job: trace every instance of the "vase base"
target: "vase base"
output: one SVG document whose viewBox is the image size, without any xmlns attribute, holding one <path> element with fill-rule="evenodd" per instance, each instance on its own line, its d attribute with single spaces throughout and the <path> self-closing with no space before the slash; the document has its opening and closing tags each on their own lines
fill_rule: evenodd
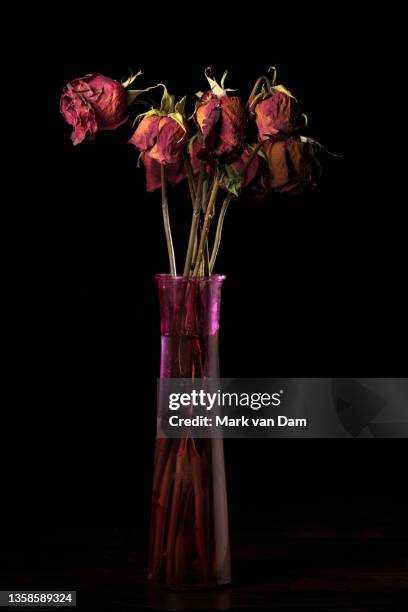
<svg viewBox="0 0 408 612">
<path fill-rule="evenodd" d="M 207 591 L 211 590 L 220 589 L 229 585 L 232 583 L 232 578 L 224 581 L 220 582 L 215 581 L 206 583 L 189 584 L 171 585 L 164 583 L 150 582 L 151 586 L 154 587 L 169 591 Z"/>
</svg>

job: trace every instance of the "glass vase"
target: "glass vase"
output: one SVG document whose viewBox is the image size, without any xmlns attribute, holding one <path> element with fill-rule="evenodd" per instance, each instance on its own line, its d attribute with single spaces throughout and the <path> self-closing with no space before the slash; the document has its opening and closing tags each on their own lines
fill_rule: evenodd
<svg viewBox="0 0 408 612">
<path fill-rule="evenodd" d="M 175 589 L 211 588 L 231 582 L 227 500 L 223 445 L 223 440 L 214 438 L 205 439 L 190 437 L 177 439 L 156 438 L 153 484 L 148 580 Z M 217 378 L 219 374 L 219 358 L 218 339 L 221 287 L 225 277 L 218 275 L 196 278 L 165 275 L 157 275 L 161 317 L 161 355 L 160 378 L 181 378 L 194 379 Z"/>
</svg>

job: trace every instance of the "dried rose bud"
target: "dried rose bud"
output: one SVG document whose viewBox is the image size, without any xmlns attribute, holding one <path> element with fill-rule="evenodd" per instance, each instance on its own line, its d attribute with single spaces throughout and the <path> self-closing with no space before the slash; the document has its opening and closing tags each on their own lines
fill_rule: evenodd
<svg viewBox="0 0 408 612">
<path fill-rule="evenodd" d="M 249 106 L 250 112 L 255 115 L 259 141 L 272 140 L 278 140 L 293 135 L 297 134 L 301 126 L 301 115 L 299 105 L 295 98 L 286 90 L 273 90 L 273 94 L 268 94 L 264 91 L 256 96 L 250 101 Z"/>
<path fill-rule="evenodd" d="M 314 188 L 316 185 L 316 178 L 318 177 L 320 166 L 314 154 L 314 146 L 304 138 L 291 137 L 286 140 L 272 142 L 268 141 L 264 143 L 263 149 L 269 165 L 270 177 L 270 187 L 277 192 L 284 192 L 299 193 L 303 191 L 307 188 Z"/>
<path fill-rule="evenodd" d="M 74 145 L 81 143 L 88 136 L 91 141 L 99 130 L 114 130 L 128 120 L 128 92 L 122 84 L 98 73 L 86 75 L 70 82 L 64 87 L 60 102 L 60 111 L 65 119 L 73 128 L 71 138 Z"/>
<path fill-rule="evenodd" d="M 144 167 L 145 165 L 146 179 L 146 188 L 149 193 L 161 187 L 161 164 L 154 159 L 148 152 L 144 152 L 141 157 Z M 182 158 L 180 158 L 177 163 L 170 165 L 165 165 L 165 178 L 167 183 L 171 185 L 175 185 L 181 182 L 186 176 Z"/>
<path fill-rule="evenodd" d="M 220 85 L 206 73 L 206 76 L 211 86 L 211 92 L 199 93 L 200 100 L 196 105 L 194 118 L 199 130 L 199 139 L 200 147 L 196 154 L 199 159 L 214 159 L 225 163 L 233 160 L 241 153 L 244 144 L 246 124 L 247 120 L 243 103 L 240 97 L 236 96 L 228 97 L 227 91 L 224 87 L 225 72 Z"/>
<path fill-rule="evenodd" d="M 181 100 L 173 109 L 172 99 L 168 94 L 167 90 L 165 89 L 160 109 L 153 109 L 144 115 L 129 142 L 130 144 L 134 144 L 142 153 L 148 152 L 150 157 L 155 160 L 160 164 L 169 165 L 177 164 L 180 160 L 181 155 L 188 139 L 188 125 L 183 114 L 185 99 Z"/>
</svg>

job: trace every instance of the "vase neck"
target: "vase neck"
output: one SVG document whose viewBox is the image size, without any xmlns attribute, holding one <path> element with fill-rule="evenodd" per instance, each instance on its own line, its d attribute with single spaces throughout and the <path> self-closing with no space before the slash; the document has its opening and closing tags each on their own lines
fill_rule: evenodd
<svg viewBox="0 0 408 612">
<path fill-rule="evenodd" d="M 215 276 L 195 278 L 173 277 L 159 275 L 158 282 L 161 318 L 161 329 L 162 343 L 160 377 L 165 378 L 213 378 L 219 376 L 218 339 L 219 321 L 222 282 L 224 277 Z"/>
<path fill-rule="evenodd" d="M 175 277 L 168 275 L 157 275 L 161 318 L 161 336 L 172 336 L 203 337 L 217 334 L 219 327 L 221 292 L 222 283 L 225 277 L 216 275 L 208 277 L 193 278 L 189 277 Z"/>
</svg>

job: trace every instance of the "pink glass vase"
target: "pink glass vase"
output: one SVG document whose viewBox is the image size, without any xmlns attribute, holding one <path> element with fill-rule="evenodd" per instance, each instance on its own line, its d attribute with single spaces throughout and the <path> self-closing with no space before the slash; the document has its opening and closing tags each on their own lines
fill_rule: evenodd
<svg viewBox="0 0 408 612">
<path fill-rule="evenodd" d="M 223 440 L 186 437 L 181 439 L 157 438 L 155 450 L 149 560 L 149 580 L 175 589 L 210 588 L 228 583 L 231 579 L 226 485 L 223 446 Z M 217 275 L 197 278 L 165 275 L 157 275 L 161 315 L 161 357 L 160 378 L 188 378 L 194 379 L 215 378 L 219 376 L 218 334 L 221 287 L 225 277 Z"/>
</svg>

